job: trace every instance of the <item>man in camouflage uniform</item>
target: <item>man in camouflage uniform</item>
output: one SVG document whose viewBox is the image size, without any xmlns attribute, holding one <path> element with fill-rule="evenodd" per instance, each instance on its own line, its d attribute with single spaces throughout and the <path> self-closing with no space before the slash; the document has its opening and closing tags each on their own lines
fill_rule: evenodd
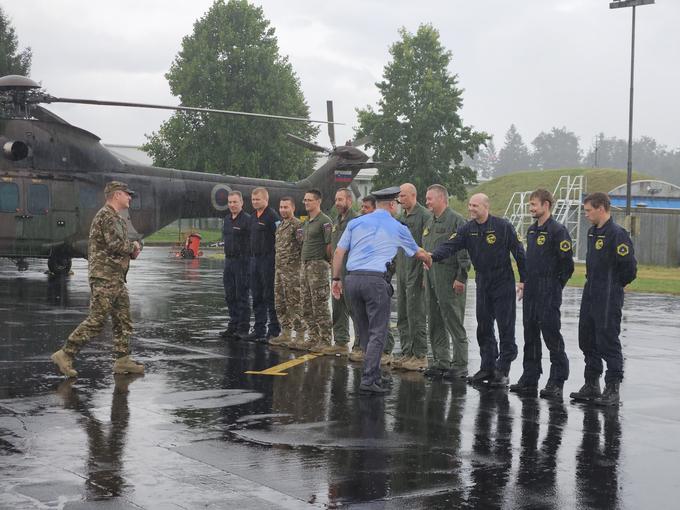
<svg viewBox="0 0 680 510">
<path fill-rule="evenodd" d="M 466 296 L 465 292 L 470 262 L 469 253 L 465 250 L 459 250 L 457 254 L 427 271 L 425 281 L 429 323 L 429 334 L 433 357 L 433 364 L 425 371 L 425 375 L 450 379 L 467 376 L 468 356 L 468 341 L 464 323 Z M 440 185 L 433 185 L 428 188 L 426 196 L 426 204 L 433 214 L 427 223 L 422 238 L 423 248 L 430 252 L 446 241 L 454 238 L 459 227 L 466 223 L 463 217 L 451 209 L 448 204 L 449 197 L 446 188 Z M 422 369 L 427 367 L 425 356 L 421 356 L 412 363 L 407 365 Z M 453 346 L 453 358 L 451 354 L 451 342 Z"/>
<path fill-rule="evenodd" d="M 424 269 L 421 262 L 413 258 L 406 256 L 403 250 L 399 250 L 396 259 L 397 285 L 397 327 L 399 331 L 401 354 L 392 364 L 394 368 L 405 368 L 404 363 L 414 359 L 421 360 L 425 359 L 427 355 L 427 341 L 424 278 Z M 422 246 L 422 236 L 431 214 L 426 208 L 417 202 L 417 190 L 413 184 L 405 183 L 400 186 L 400 193 L 399 197 L 402 208 L 402 214 L 398 219 L 407 226 L 417 244 Z"/>
<path fill-rule="evenodd" d="M 293 197 L 284 197 L 280 200 L 279 211 L 281 221 L 276 229 L 275 246 L 275 307 L 282 329 L 280 336 L 269 339 L 270 345 L 286 345 L 295 349 L 297 342 L 304 342 L 305 328 L 301 315 L 300 285 L 301 250 L 302 244 L 297 238 L 297 232 L 303 223 L 294 216 L 295 204 Z M 292 334 L 295 330 L 295 342 L 293 342 Z"/>
<path fill-rule="evenodd" d="M 134 192 L 124 183 L 112 180 L 105 187 L 106 203 L 95 216 L 90 228 L 88 250 L 88 274 L 91 291 L 90 310 L 88 317 L 73 331 L 62 348 L 50 357 L 66 377 L 76 377 L 77 373 L 72 366 L 73 359 L 86 343 L 101 332 L 108 316 L 111 315 L 116 360 L 113 367 L 113 373 L 143 373 L 144 367 L 130 358 L 130 338 L 132 331 L 128 294 L 125 284 L 130 261 L 138 256 L 142 248 L 138 241 L 131 242 L 128 238 L 128 231 L 126 222 L 118 212 L 128 209 Z"/>
<path fill-rule="evenodd" d="M 331 219 L 320 210 L 322 195 L 319 190 L 313 189 L 305 193 L 304 202 L 309 218 L 298 232 L 303 241 L 301 256 L 302 260 L 301 277 L 303 318 L 309 330 L 309 341 L 306 346 L 306 350 L 320 353 L 326 347 L 331 346 L 332 328 L 331 315 L 328 303 L 330 292 L 330 266 L 329 262 L 332 225 Z"/>
<path fill-rule="evenodd" d="M 349 324 L 350 312 L 349 301 L 344 292 L 339 299 L 332 299 L 332 306 L 333 334 L 335 345 L 326 347 L 323 351 L 323 354 L 332 355 L 339 354 L 348 355 L 348 344 L 350 339 Z M 352 196 L 350 191 L 346 188 L 342 188 L 336 191 L 335 201 L 335 205 L 338 215 L 333 224 L 331 235 L 331 252 L 335 251 L 339 240 L 346 228 L 349 221 L 358 216 L 352 208 Z M 346 259 L 343 264 L 340 276 L 344 279 L 346 272 L 345 267 Z"/>
</svg>

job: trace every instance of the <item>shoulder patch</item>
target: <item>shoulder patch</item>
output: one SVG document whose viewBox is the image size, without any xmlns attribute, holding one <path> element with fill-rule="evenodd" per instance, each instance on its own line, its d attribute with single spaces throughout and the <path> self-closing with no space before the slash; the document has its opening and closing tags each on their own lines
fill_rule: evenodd
<svg viewBox="0 0 680 510">
<path fill-rule="evenodd" d="M 453 240 L 457 235 L 457 232 L 454 232 L 454 234 L 453 232 L 449 238 L 449 240 Z"/>
<path fill-rule="evenodd" d="M 571 250 L 571 242 L 567 240 L 563 240 L 560 244 L 560 250 L 563 252 L 567 252 Z"/>
<path fill-rule="evenodd" d="M 427 236 L 429 233 L 429 228 L 425 227 L 425 228 L 422 235 L 425 236 Z"/>
<path fill-rule="evenodd" d="M 333 225 L 332 230 L 332 231 L 334 234 L 337 230 L 337 225 Z"/>
<path fill-rule="evenodd" d="M 627 244 L 623 243 L 622 243 L 617 246 L 617 254 L 623 257 L 629 254 L 629 248 Z"/>
<path fill-rule="evenodd" d="M 324 223 L 323 226 L 324 231 L 329 232 L 332 230 L 332 224 L 330 223 Z"/>
</svg>

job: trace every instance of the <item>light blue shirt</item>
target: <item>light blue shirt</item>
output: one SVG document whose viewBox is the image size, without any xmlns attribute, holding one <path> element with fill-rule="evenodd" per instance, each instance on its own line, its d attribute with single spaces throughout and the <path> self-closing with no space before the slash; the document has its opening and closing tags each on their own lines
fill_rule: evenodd
<svg viewBox="0 0 680 510">
<path fill-rule="evenodd" d="M 398 248 L 402 248 L 407 256 L 411 257 L 418 251 L 418 247 L 408 228 L 390 215 L 386 210 L 378 209 L 374 212 L 364 215 L 354 219 L 349 222 L 345 231 L 338 242 L 338 247 L 349 251 L 346 267 L 348 271 L 363 271 L 386 272 L 386 263 L 391 261 L 396 255 Z"/>
</svg>

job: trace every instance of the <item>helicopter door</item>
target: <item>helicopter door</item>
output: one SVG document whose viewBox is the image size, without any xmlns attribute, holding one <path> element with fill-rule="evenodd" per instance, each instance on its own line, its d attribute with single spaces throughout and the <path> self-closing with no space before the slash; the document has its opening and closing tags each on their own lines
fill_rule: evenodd
<svg viewBox="0 0 680 510">
<path fill-rule="evenodd" d="M 16 251 L 17 223 L 19 220 L 15 217 L 19 215 L 21 193 L 21 189 L 18 183 L 11 178 L 4 178 L 0 180 L 0 253 L 4 255 L 14 255 Z"/>
<path fill-rule="evenodd" d="M 49 184 L 40 180 L 32 179 L 21 179 L 21 196 L 20 207 L 15 216 L 16 220 L 16 250 L 18 255 L 30 257 L 43 257 L 49 255 L 51 247 L 52 237 L 50 221 L 51 217 L 51 201 Z"/>
<path fill-rule="evenodd" d="M 52 207 L 50 211 L 53 243 L 64 243 L 71 245 L 78 230 L 78 224 L 77 207 L 78 201 L 75 181 L 60 181 L 56 180 L 52 182 Z"/>
</svg>

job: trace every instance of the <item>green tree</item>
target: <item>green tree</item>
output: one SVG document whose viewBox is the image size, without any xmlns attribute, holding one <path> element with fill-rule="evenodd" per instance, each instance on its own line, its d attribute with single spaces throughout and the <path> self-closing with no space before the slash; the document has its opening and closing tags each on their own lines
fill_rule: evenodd
<svg viewBox="0 0 680 510">
<path fill-rule="evenodd" d="M 194 24 L 193 33 L 183 39 L 181 49 L 166 76 L 173 94 L 179 97 L 182 105 L 302 117 L 309 117 L 309 109 L 302 94 L 299 81 L 287 57 L 280 56 L 275 30 L 264 16 L 263 10 L 243 0 L 216 0 L 206 14 Z M 314 154 L 287 141 L 284 135 L 289 132 L 306 139 L 315 138 L 319 128 L 302 122 L 249 118 L 216 114 L 178 113 L 160 126 L 159 131 L 147 136 L 147 142 L 143 147 L 152 157 L 155 165 L 234 175 L 289 180 L 302 178 L 311 172 L 315 159 Z"/>
<path fill-rule="evenodd" d="M 517 129 L 515 125 L 512 124 L 506 133 L 504 144 L 498 154 L 498 158 L 495 169 L 494 176 L 498 176 L 505 175 L 512 172 L 530 169 L 531 157 L 527 147 Z"/>
<path fill-rule="evenodd" d="M 32 54 L 30 46 L 19 52 L 18 45 L 18 39 L 9 18 L 0 6 L 0 76 L 13 74 L 25 76 L 29 76 L 31 65 Z"/>
<path fill-rule="evenodd" d="M 566 127 L 558 128 L 553 127 L 549 133 L 541 132 L 532 142 L 534 149 L 532 156 L 533 162 L 533 166 L 540 169 L 572 168 L 580 166 L 582 152 L 579 146 L 578 138 L 574 133 L 567 130 Z"/>
<path fill-rule="evenodd" d="M 421 25 L 414 35 L 404 28 L 400 30 L 401 39 L 389 48 L 392 60 L 384 67 L 383 81 L 376 83 L 381 96 L 377 111 L 370 106 L 357 110 L 359 119 L 358 136 L 371 135 L 375 160 L 396 163 L 393 167 L 383 166 L 373 180 L 373 185 L 378 188 L 410 181 L 418 188 L 421 200 L 428 185 L 437 183 L 446 186 L 450 193 L 462 199 L 466 197 L 465 185 L 475 181 L 475 172 L 463 162 L 463 154 L 473 158 L 481 145 L 485 144 L 489 137 L 486 133 L 475 131 L 469 126 L 465 126 L 460 116 L 462 101 L 462 90 L 457 85 L 457 75 L 451 75 L 448 69 L 453 55 L 441 45 L 438 31 L 430 25 Z"/>
</svg>

